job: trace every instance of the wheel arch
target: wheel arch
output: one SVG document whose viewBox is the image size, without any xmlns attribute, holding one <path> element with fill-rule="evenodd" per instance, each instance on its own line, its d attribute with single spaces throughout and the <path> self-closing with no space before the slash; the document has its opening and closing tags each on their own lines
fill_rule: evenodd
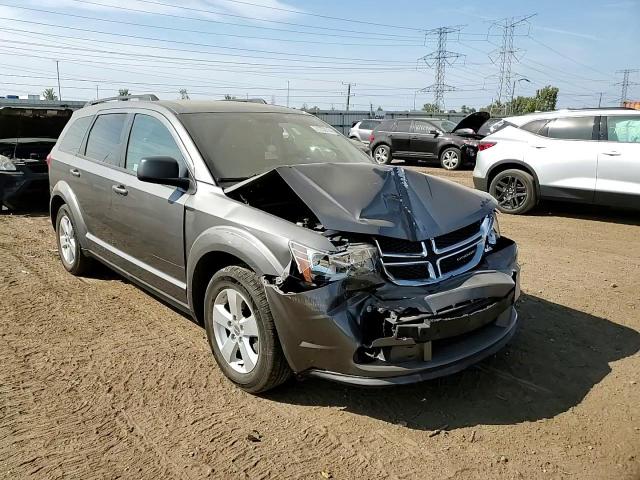
<svg viewBox="0 0 640 480">
<path fill-rule="evenodd" d="M 507 159 L 495 163 L 487 172 L 486 179 L 487 177 L 487 189 L 489 190 L 492 181 L 498 174 L 506 170 L 513 169 L 524 171 L 533 177 L 537 196 L 540 200 L 540 183 L 537 175 L 534 169 L 529 165 L 522 161 L 518 160 Z"/>
<path fill-rule="evenodd" d="M 83 247 L 85 246 L 87 229 L 78 200 L 71 188 L 67 183 L 61 181 L 56 184 L 52 190 L 49 206 L 51 223 L 54 229 L 58 212 L 61 207 L 65 204 L 71 211 L 76 228 L 78 231 L 78 239 Z"/>
<path fill-rule="evenodd" d="M 202 324 L 204 320 L 204 300 L 207 287 L 211 277 L 222 268 L 233 265 L 242 266 L 253 271 L 259 276 L 280 276 L 287 267 L 257 238 L 244 231 L 227 227 L 213 227 L 198 236 L 190 249 L 187 261 L 187 289 L 189 306 L 197 321 Z"/>
</svg>

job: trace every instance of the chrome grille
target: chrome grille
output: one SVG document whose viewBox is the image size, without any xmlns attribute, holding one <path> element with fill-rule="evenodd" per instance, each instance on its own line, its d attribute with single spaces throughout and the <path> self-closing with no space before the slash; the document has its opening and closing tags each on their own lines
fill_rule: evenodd
<svg viewBox="0 0 640 480">
<path fill-rule="evenodd" d="M 491 228 L 491 217 L 488 216 L 481 220 L 444 235 L 419 242 L 413 242 L 385 237 L 376 237 L 375 241 L 381 256 L 381 260 L 384 271 L 391 281 L 399 285 L 422 285 L 435 283 L 468 270 L 477 265 L 481 260 L 484 250 L 486 238 Z"/>
</svg>

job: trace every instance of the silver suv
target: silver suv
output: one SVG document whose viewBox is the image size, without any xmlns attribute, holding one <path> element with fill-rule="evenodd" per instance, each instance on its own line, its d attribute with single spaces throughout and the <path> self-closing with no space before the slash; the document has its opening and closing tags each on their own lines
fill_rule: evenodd
<svg viewBox="0 0 640 480">
<path fill-rule="evenodd" d="M 376 165 L 337 131 L 310 114 L 279 107 L 239 102 L 158 101 L 152 97 L 128 98 L 95 102 L 74 113 L 49 157 L 51 189 L 50 215 L 57 234 L 61 262 L 71 274 L 82 275 L 95 258 L 145 289 L 187 313 L 204 326 L 217 363 L 226 376 L 246 391 L 259 392 L 273 388 L 294 374 L 308 374 L 354 384 L 379 385 L 413 382 L 457 371 L 499 349 L 514 334 L 518 319 L 513 305 L 519 294 L 519 273 L 514 242 L 500 236 L 495 216 L 496 203 L 489 195 L 401 168 Z"/>
</svg>

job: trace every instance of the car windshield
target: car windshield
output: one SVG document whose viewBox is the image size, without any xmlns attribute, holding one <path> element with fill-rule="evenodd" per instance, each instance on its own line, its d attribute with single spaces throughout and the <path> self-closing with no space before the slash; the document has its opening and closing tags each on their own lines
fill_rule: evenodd
<svg viewBox="0 0 640 480">
<path fill-rule="evenodd" d="M 228 182 L 239 181 L 265 172 L 279 166 L 318 163 L 372 163 L 371 159 L 356 147 L 344 136 L 332 127 L 313 116 L 293 113 L 191 113 L 182 115 L 183 122 L 218 182 Z"/>
<path fill-rule="evenodd" d="M 448 120 L 431 120 L 430 118 L 429 122 L 433 124 L 440 130 L 447 133 L 451 133 L 456 126 L 457 124 Z"/>
</svg>

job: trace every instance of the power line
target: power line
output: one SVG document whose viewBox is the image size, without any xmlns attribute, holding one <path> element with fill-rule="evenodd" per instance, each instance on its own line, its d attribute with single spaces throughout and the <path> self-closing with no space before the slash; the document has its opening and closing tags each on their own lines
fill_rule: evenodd
<svg viewBox="0 0 640 480">
<path fill-rule="evenodd" d="M 0 2 L 0 6 L 5 6 L 19 9 L 69 17 L 115 24 L 182 32 L 193 34 L 193 33 L 206 35 L 225 36 L 247 39 L 269 40 L 298 43 L 320 44 L 324 45 L 359 46 L 393 47 L 402 46 L 406 47 L 417 46 L 422 46 L 418 43 L 415 44 L 403 43 L 371 44 L 336 42 L 327 42 L 324 40 L 304 40 L 292 38 L 285 39 L 269 37 L 251 36 L 239 34 L 223 33 L 198 30 L 189 29 L 144 23 L 133 22 L 122 20 L 116 20 L 85 15 L 74 14 L 69 12 L 59 12 L 37 8 L 6 4 Z M 355 36 L 348 38 L 353 38 L 377 40 L 385 40 L 383 38 Z M 278 29 L 278 31 L 282 31 L 294 33 L 311 33 L 288 30 Z M 327 34 L 344 38 L 344 35 L 335 35 Z M 410 40 L 404 40 L 405 42 Z"/>
<path fill-rule="evenodd" d="M 437 50 L 420 58 L 423 61 L 429 66 L 435 66 L 435 76 L 433 84 L 420 90 L 422 92 L 427 92 L 432 91 L 434 94 L 434 106 L 441 112 L 444 108 L 444 92 L 453 91 L 456 89 L 445 82 L 445 71 L 447 65 L 451 65 L 464 55 L 455 52 L 447 51 L 447 39 L 449 34 L 455 33 L 459 33 L 462 27 L 460 26 L 449 26 L 447 27 L 442 27 L 427 31 L 425 35 L 425 43 L 428 36 L 433 36 L 437 38 Z"/>
</svg>

